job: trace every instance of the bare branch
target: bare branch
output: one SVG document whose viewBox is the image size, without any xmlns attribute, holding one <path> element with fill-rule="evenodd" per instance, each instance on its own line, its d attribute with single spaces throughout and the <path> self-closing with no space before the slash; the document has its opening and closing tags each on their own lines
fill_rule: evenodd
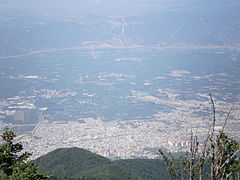
<svg viewBox="0 0 240 180">
<path fill-rule="evenodd" d="M 224 129 L 229 118 L 231 113 L 234 108 L 234 104 L 233 104 L 228 112 L 228 113 L 223 126 L 221 132 L 222 134 L 224 130 Z"/>
<path fill-rule="evenodd" d="M 220 169 L 224 167 L 239 151 L 240 153 L 240 149 L 237 150 L 237 151 L 224 162 L 220 168 Z"/>
<path fill-rule="evenodd" d="M 210 92 L 209 97 L 210 95 L 210 100 L 212 105 L 213 115 L 213 121 L 212 128 L 211 139 L 213 135 L 215 130 L 216 117 L 216 113 L 215 104 L 211 94 Z"/>
</svg>

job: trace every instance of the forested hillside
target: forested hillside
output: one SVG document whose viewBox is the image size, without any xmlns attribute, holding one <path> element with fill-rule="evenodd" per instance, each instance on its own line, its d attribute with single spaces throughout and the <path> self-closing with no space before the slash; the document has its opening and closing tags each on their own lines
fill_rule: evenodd
<svg viewBox="0 0 240 180">
<path fill-rule="evenodd" d="M 171 178 L 169 174 L 166 170 L 166 165 L 163 160 L 157 159 L 129 159 L 127 160 L 121 160 L 115 161 L 115 163 L 128 169 L 133 173 L 145 180 L 152 180 L 169 179 Z"/>
<path fill-rule="evenodd" d="M 164 162 L 161 160 L 137 159 L 112 161 L 96 154 L 90 152 L 86 150 L 78 148 L 65 148 L 61 149 L 58 149 L 47 154 L 35 160 L 35 162 L 39 167 L 40 171 L 49 173 L 53 175 L 52 180 L 91 180 L 95 179 L 100 180 L 149 180 L 169 179 L 170 177 L 168 173 L 165 169 Z"/>
</svg>

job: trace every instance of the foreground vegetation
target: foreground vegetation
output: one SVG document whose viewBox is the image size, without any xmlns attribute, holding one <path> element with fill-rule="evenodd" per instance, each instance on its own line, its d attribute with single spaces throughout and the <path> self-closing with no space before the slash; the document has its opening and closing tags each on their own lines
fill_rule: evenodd
<svg viewBox="0 0 240 180">
<path fill-rule="evenodd" d="M 7 128 L 6 128 L 2 135 L 0 135 L 2 139 L 3 143 L 0 147 L 0 180 L 44 180 L 49 178 L 50 176 L 45 175 L 40 173 L 37 171 L 37 167 L 34 163 L 28 162 L 27 161 L 31 154 L 27 152 L 21 152 L 23 151 L 23 147 L 21 143 L 20 142 L 14 143 L 14 139 L 17 135 L 12 131 Z"/>
<path fill-rule="evenodd" d="M 101 156 L 83 149 L 77 148 L 61 148 L 63 149 L 58 149 L 51 152 L 46 155 L 39 158 L 34 161 L 39 167 L 41 172 L 47 172 L 53 175 L 53 180 L 60 180 L 64 179 L 69 180 L 108 180 L 148 180 L 169 179 L 170 177 L 162 160 L 135 159 L 127 160 L 110 161 L 110 160 Z"/>
<path fill-rule="evenodd" d="M 198 180 L 207 179 L 215 180 L 230 179 L 236 180 L 240 179 L 240 158 L 239 160 L 240 144 L 233 139 L 228 137 L 224 131 L 229 117 L 232 110 L 234 106 L 231 107 L 227 115 L 221 130 L 217 134 L 215 129 L 216 123 L 216 110 L 214 102 L 212 97 L 210 93 L 210 100 L 212 105 L 213 115 L 212 124 L 207 134 L 206 135 L 206 139 L 199 140 L 197 134 L 191 133 L 191 140 L 189 152 L 187 152 L 178 159 L 176 160 L 171 153 L 165 154 L 161 149 L 159 151 L 167 165 L 167 169 L 170 174 L 172 179 L 187 179 L 191 180 L 198 179 Z M 200 143 L 201 140 L 204 143 Z"/>
</svg>

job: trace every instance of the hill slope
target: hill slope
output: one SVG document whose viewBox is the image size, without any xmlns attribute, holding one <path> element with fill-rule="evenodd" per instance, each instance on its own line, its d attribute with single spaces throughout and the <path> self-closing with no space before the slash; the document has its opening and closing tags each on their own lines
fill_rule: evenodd
<svg viewBox="0 0 240 180">
<path fill-rule="evenodd" d="M 167 171 L 166 170 L 165 164 L 163 160 L 157 159 L 131 159 L 127 160 L 119 160 L 115 162 L 115 163 L 128 169 L 133 173 L 145 180 L 154 180 L 167 179 L 171 179 L 171 177 Z"/>
<path fill-rule="evenodd" d="M 40 172 L 46 172 L 53 175 L 52 180 L 116 180 L 159 180 L 170 179 L 169 175 L 165 168 L 164 162 L 162 160 L 150 159 L 134 159 L 113 161 L 91 152 L 80 148 L 61 148 L 53 151 L 35 160 L 35 162 L 39 167 Z"/>
<path fill-rule="evenodd" d="M 52 179 L 57 180 L 83 180 L 81 179 L 88 180 L 96 179 L 101 180 L 126 180 L 124 179 L 133 180 L 138 180 L 142 179 L 132 173 L 124 167 L 116 164 L 108 159 L 83 149 L 77 148 L 62 148 L 53 151 L 44 156 L 41 157 L 35 160 L 35 162 L 39 167 L 39 171 L 46 172 L 53 175 Z"/>
</svg>

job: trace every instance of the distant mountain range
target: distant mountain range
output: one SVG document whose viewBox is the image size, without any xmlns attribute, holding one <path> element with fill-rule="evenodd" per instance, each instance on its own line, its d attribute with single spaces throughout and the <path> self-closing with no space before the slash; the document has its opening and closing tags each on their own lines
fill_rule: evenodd
<svg viewBox="0 0 240 180">
<path fill-rule="evenodd" d="M 78 148 L 61 148 L 53 151 L 39 158 L 34 161 L 39 167 L 41 172 L 46 172 L 53 175 L 52 180 L 151 180 L 170 179 L 170 176 L 166 170 L 163 160 L 145 159 L 138 159 L 124 160 L 112 161 L 96 154 L 90 152 L 86 150 Z"/>
<path fill-rule="evenodd" d="M 181 47 L 188 46 L 192 47 L 203 46 L 215 46 L 228 47 L 230 46 L 239 47 L 240 43 L 240 10 L 240 3 L 235 0 L 230 2 L 222 0 L 204 1 L 186 1 L 182 0 L 177 2 L 164 0 L 160 1 L 151 0 L 151 1 L 119 1 L 99 1 L 89 1 L 81 3 L 75 1 L 67 2 L 62 0 L 54 10 L 53 4 L 45 2 L 40 3 L 38 8 L 36 6 L 24 6 L 28 1 L 20 2 L 23 4 L 15 3 L 3 3 L 0 7 L 1 11 L 0 16 L 0 56 L 8 56 L 27 53 L 39 50 L 47 50 L 59 48 L 72 48 L 77 47 L 98 48 L 151 47 Z"/>
</svg>

